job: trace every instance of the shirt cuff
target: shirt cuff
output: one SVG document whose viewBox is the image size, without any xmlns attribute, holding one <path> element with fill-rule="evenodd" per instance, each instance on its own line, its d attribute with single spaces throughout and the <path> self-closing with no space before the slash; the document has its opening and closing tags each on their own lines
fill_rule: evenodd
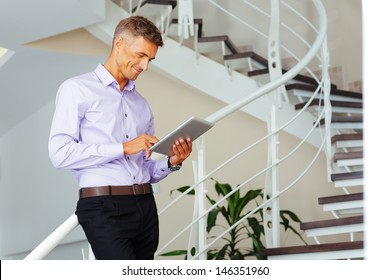
<svg viewBox="0 0 390 280">
<path fill-rule="evenodd" d="M 168 166 L 168 160 L 169 159 L 165 158 L 164 159 L 157 161 L 155 166 L 157 173 L 161 176 L 165 176 L 171 173 L 171 172 Z"/>
<path fill-rule="evenodd" d="M 109 157 L 114 159 L 119 158 L 124 156 L 124 152 L 123 145 L 122 143 L 115 143 L 111 144 L 105 144 L 104 147 L 104 152 L 105 156 Z"/>
</svg>

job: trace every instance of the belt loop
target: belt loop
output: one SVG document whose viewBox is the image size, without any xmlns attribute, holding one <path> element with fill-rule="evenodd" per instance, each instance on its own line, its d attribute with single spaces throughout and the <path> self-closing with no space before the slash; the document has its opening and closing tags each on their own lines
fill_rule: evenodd
<svg viewBox="0 0 390 280">
<path fill-rule="evenodd" d="M 110 184 L 108 187 L 109 192 L 109 196 L 112 196 L 112 188 Z"/>
<path fill-rule="evenodd" d="M 146 192 L 145 188 L 145 184 L 142 184 L 143 192 L 144 195 Z"/>
<path fill-rule="evenodd" d="M 133 190 L 133 193 L 136 197 L 138 195 L 137 192 L 137 188 L 138 184 L 135 184 L 131 185 L 131 186 Z"/>
</svg>

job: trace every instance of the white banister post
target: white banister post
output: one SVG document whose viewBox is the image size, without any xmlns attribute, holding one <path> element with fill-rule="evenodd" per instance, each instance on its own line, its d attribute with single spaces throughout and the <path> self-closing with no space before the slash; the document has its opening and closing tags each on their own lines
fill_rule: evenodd
<svg viewBox="0 0 390 280">
<path fill-rule="evenodd" d="M 197 218 L 201 217 L 198 222 L 198 252 L 202 252 L 207 246 L 206 242 L 207 236 L 206 228 L 207 224 L 207 217 L 203 216 L 206 208 L 206 191 L 207 193 L 206 183 L 202 181 L 200 184 L 198 184 L 195 190 L 196 200 L 198 204 L 197 211 L 198 209 L 198 214 Z M 198 182 L 202 180 L 206 174 L 206 162 L 205 139 L 205 135 L 203 135 L 197 139 L 197 145 L 198 157 L 197 164 L 198 162 L 197 171 L 197 180 Z M 199 260 L 207 260 L 207 252 L 203 252 L 198 257 Z"/>
<path fill-rule="evenodd" d="M 283 75 L 281 66 L 280 45 L 280 19 L 279 0 L 271 0 L 271 13 L 268 44 L 268 64 L 269 74 L 271 82 L 277 80 Z M 268 196 L 271 197 L 278 195 L 279 191 L 279 168 L 278 164 L 279 158 L 279 144 L 278 133 L 274 133 L 269 139 L 268 144 L 268 164 L 273 166 L 267 173 L 264 196 L 264 201 L 266 201 Z M 279 198 L 275 198 L 271 203 L 265 205 L 265 207 L 263 211 L 265 224 L 264 224 L 266 243 L 268 247 L 279 247 L 280 243 L 280 226 L 279 215 L 280 209 L 279 202 Z M 284 95 L 287 100 L 287 95 L 284 85 L 279 86 L 281 87 L 275 89 L 269 98 L 271 105 L 270 117 L 268 119 L 268 132 L 272 133 L 278 130 L 277 124 L 278 122 L 277 113 L 277 108 L 282 106 L 282 96 Z"/>
<path fill-rule="evenodd" d="M 194 25 L 193 8 L 193 4 L 192 0 L 179 0 L 178 3 L 178 35 L 180 38 L 181 43 L 183 39 L 183 38 L 188 39 L 189 35 L 194 36 Z"/>
<path fill-rule="evenodd" d="M 331 86 L 329 73 L 328 68 L 329 70 L 329 53 L 327 43 L 327 39 L 326 36 L 322 44 L 321 54 L 322 64 L 322 69 L 323 91 L 324 100 L 325 120 L 325 135 L 326 139 L 325 152 L 327 159 L 327 169 L 328 181 L 331 182 L 331 175 L 333 172 L 332 153 L 332 149 L 331 136 L 332 138 L 331 130 L 332 108 L 330 100 L 330 88 Z"/>
</svg>

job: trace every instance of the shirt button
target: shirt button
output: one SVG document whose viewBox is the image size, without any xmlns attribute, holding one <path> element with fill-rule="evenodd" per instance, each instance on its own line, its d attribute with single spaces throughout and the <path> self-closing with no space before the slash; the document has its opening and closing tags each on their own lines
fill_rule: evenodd
<svg viewBox="0 0 390 280">
<path fill-rule="evenodd" d="M 128 139 L 128 135 L 126 135 L 127 140 Z"/>
<path fill-rule="evenodd" d="M 125 117 L 127 117 L 127 114 L 125 114 Z"/>
</svg>

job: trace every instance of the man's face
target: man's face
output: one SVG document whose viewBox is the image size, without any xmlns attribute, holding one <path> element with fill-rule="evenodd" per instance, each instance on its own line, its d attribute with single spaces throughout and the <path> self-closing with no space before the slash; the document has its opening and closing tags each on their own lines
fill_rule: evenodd
<svg viewBox="0 0 390 280">
<path fill-rule="evenodd" d="M 136 80 L 139 74 L 143 71 L 147 71 L 149 62 L 154 59 L 158 49 L 157 45 L 146 39 L 141 36 L 128 39 L 123 38 L 119 38 L 117 46 L 118 48 L 118 53 L 116 58 L 116 62 L 119 69 L 118 69 L 123 78 L 129 80 Z"/>
</svg>

